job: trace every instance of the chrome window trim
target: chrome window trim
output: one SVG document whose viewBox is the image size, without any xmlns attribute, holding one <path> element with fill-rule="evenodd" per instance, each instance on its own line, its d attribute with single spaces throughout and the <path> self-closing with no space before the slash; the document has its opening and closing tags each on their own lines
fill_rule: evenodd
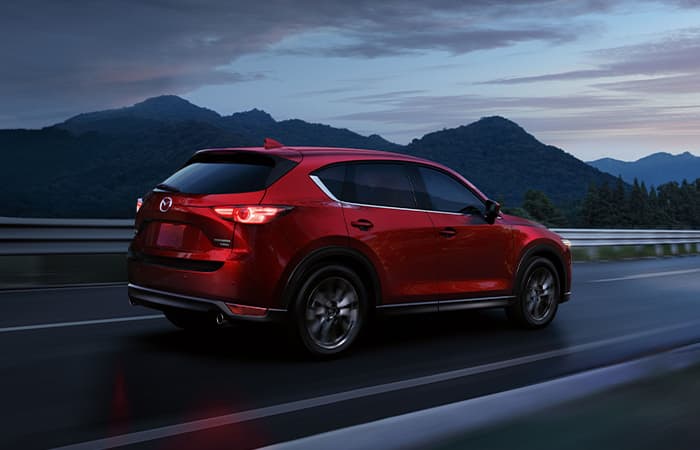
<svg viewBox="0 0 700 450">
<path fill-rule="evenodd" d="M 431 210 L 417 209 L 411 208 L 395 207 L 383 205 L 363 204 L 350 202 L 341 200 L 335 197 L 320 179 L 317 175 L 308 175 L 312 180 L 330 199 L 343 205 L 378 208 L 397 210 L 421 212 L 434 213 L 468 217 L 472 214 L 468 214 Z"/>
</svg>

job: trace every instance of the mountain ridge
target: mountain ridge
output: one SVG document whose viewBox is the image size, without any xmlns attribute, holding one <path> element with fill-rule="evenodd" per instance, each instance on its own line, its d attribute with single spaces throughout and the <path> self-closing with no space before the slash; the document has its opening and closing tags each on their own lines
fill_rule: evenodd
<svg viewBox="0 0 700 450">
<path fill-rule="evenodd" d="M 615 176 L 620 175 L 627 183 L 632 183 L 635 178 L 649 186 L 656 186 L 672 181 L 681 182 L 685 179 L 691 182 L 700 176 L 700 157 L 686 151 L 675 155 L 667 152 L 657 152 L 638 159 L 634 161 L 623 161 L 608 157 L 586 162 L 591 166 Z"/>
<path fill-rule="evenodd" d="M 569 204 L 583 197 L 590 183 L 615 183 L 614 178 L 595 169 L 559 148 L 542 143 L 516 123 L 500 116 L 490 116 L 460 127 L 429 133 L 419 139 L 414 139 L 407 147 L 409 153 L 446 164 L 464 175 L 478 186 L 490 186 L 490 195 L 498 200 L 503 200 L 510 205 L 521 205 L 526 189 L 542 190 L 553 201 L 560 205 Z M 462 148 L 465 157 L 457 160 L 450 158 L 450 148 Z"/>
<path fill-rule="evenodd" d="M 208 123 L 219 121 L 221 117 L 217 112 L 195 105 L 179 96 L 171 95 L 161 95 L 163 96 L 152 97 L 131 106 L 79 114 L 70 118 L 65 121 L 53 126 L 78 134 L 93 131 L 104 131 L 104 122 L 111 120 L 129 120 L 132 124 L 144 121 L 148 123 L 167 121 L 182 122 L 191 120 Z"/>
<path fill-rule="evenodd" d="M 542 189 L 555 203 L 568 205 L 582 199 L 589 183 L 614 182 L 614 178 L 591 167 L 560 149 L 543 144 L 516 123 L 499 116 L 486 117 L 467 125 L 429 133 L 405 146 L 393 143 L 376 134 L 364 136 L 347 129 L 298 119 L 276 120 L 266 111 L 254 109 L 224 116 L 175 96 L 161 96 L 144 100 L 130 107 L 80 114 L 56 125 L 39 130 L 0 130 L 0 148 L 8 163 L 0 166 L 0 178 L 8 180 L 0 215 L 73 217 L 128 217 L 133 215 L 133 201 L 178 168 L 197 150 L 203 148 L 260 146 L 265 137 L 272 137 L 289 146 L 299 145 L 378 149 L 411 154 L 435 160 L 455 169 L 472 181 L 484 192 L 508 206 L 519 206 L 526 189 Z"/>
</svg>

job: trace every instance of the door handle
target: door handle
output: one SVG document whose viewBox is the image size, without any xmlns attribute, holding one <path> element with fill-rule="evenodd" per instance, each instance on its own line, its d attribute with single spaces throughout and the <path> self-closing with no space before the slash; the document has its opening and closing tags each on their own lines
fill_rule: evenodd
<svg viewBox="0 0 700 450">
<path fill-rule="evenodd" d="M 449 238 L 454 237 L 457 233 L 457 232 L 454 228 L 450 227 L 446 227 L 448 228 L 445 228 L 440 231 L 440 235 L 444 237 Z"/>
<path fill-rule="evenodd" d="M 351 226 L 352 226 L 359 229 L 363 231 L 367 231 L 373 227 L 373 223 L 371 221 L 364 219 L 358 219 L 360 220 L 353 221 L 351 222 Z"/>
</svg>

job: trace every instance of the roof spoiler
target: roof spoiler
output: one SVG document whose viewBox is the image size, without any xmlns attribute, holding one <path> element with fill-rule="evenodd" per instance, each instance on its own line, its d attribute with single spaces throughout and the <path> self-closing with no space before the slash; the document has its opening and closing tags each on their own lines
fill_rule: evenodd
<svg viewBox="0 0 700 450">
<path fill-rule="evenodd" d="M 285 146 L 281 143 L 271 138 L 265 138 L 264 141 L 264 148 L 266 149 L 270 149 L 281 148 Z"/>
</svg>

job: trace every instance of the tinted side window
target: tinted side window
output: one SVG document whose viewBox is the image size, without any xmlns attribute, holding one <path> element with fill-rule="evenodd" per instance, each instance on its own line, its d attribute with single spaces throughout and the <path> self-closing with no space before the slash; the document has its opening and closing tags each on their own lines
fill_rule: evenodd
<svg viewBox="0 0 700 450">
<path fill-rule="evenodd" d="M 331 166 L 316 172 L 318 177 L 335 197 L 343 201 L 360 204 L 410 208 L 416 208 L 416 203 L 411 181 L 409 175 L 409 170 L 405 165 L 388 163 L 350 163 Z"/>
<path fill-rule="evenodd" d="M 483 211 L 483 202 L 465 186 L 460 182 L 451 176 L 440 171 L 425 167 L 419 167 L 418 171 L 422 179 L 426 190 L 425 197 L 429 203 L 428 208 L 432 210 L 447 212 L 470 212 L 469 207 L 476 208 L 471 212 Z"/>
<path fill-rule="evenodd" d="M 345 191 L 346 165 L 342 164 L 340 165 L 336 165 L 324 168 L 316 172 L 315 174 L 323 183 L 330 192 L 338 199 L 347 201 L 344 194 Z"/>
<path fill-rule="evenodd" d="M 381 163 L 348 164 L 348 172 L 347 201 L 361 204 L 385 206 L 408 208 L 417 208 L 411 181 L 409 175 L 409 170 L 407 166 L 401 164 Z"/>
</svg>

